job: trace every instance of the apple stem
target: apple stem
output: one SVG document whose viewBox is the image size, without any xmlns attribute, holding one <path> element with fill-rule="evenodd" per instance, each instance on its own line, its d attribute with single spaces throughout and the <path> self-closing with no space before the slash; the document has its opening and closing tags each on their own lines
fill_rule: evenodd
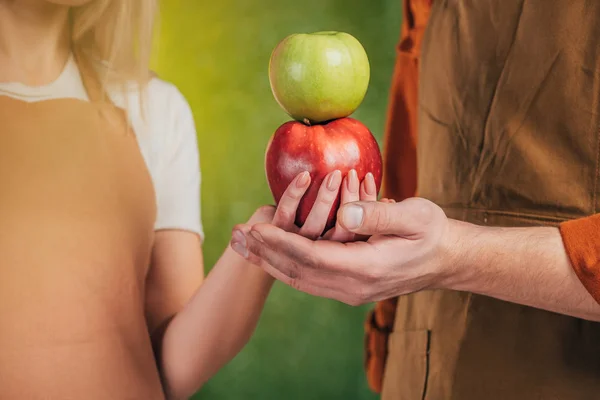
<svg viewBox="0 0 600 400">
<path fill-rule="evenodd" d="M 306 118 L 303 119 L 304 124 L 309 125 L 307 126 L 311 126 L 311 125 L 310 121 Z"/>
</svg>

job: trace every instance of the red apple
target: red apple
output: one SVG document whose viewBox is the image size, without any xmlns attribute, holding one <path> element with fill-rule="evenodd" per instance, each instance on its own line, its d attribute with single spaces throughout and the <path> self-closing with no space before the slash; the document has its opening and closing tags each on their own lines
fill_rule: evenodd
<svg viewBox="0 0 600 400">
<path fill-rule="evenodd" d="M 275 201 L 278 202 L 291 181 L 301 172 L 308 171 L 311 176 L 311 185 L 301 201 L 295 221 L 298 226 L 303 225 L 315 201 L 322 182 L 328 173 L 339 169 L 344 177 L 351 169 L 355 169 L 360 182 L 370 171 L 374 176 L 378 193 L 381 186 L 382 176 L 382 160 L 379 146 L 369 129 L 359 121 L 348 117 L 331 121 L 327 123 L 309 126 L 297 121 L 289 121 L 280 126 L 273 135 L 267 147 L 265 162 L 266 176 Z M 326 231 L 335 225 L 336 216 L 340 203 L 340 195 L 339 195 L 328 216 Z"/>
</svg>

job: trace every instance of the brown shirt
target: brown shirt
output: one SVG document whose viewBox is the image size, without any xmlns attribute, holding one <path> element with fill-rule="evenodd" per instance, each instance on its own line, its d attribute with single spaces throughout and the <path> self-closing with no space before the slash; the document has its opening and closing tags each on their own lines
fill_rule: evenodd
<svg viewBox="0 0 600 400">
<path fill-rule="evenodd" d="M 571 79 L 571 88 L 565 90 L 557 77 L 564 71 L 568 71 L 571 62 L 579 64 L 585 70 L 594 71 L 593 55 L 595 50 L 583 41 L 569 43 L 570 37 L 565 36 L 567 29 L 572 29 L 572 37 L 591 37 L 584 33 L 590 22 L 582 2 L 567 6 L 568 12 L 561 9 L 562 5 L 555 1 L 539 4 L 539 10 L 546 8 L 546 13 L 538 12 L 537 18 L 532 18 L 536 5 L 530 3 L 524 5 L 517 1 L 503 3 L 503 9 L 493 9 L 501 3 L 492 5 L 484 4 L 490 14 L 485 15 L 490 17 L 489 26 L 497 28 L 503 24 L 506 34 L 506 40 L 510 40 L 509 33 L 516 32 L 520 35 L 525 35 L 526 30 L 525 26 L 533 28 L 536 20 L 547 24 L 554 24 L 556 38 L 546 42 L 547 37 L 529 33 L 531 44 L 529 55 L 525 47 L 523 54 L 518 55 L 519 48 L 515 46 L 508 58 L 510 64 L 505 65 L 505 75 L 500 78 L 501 91 L 495 95 L 496 103 L 500 104 L 508 99 L 502 99 L 501 95 L 514 97 L 513 106 L 495 107 L 494 111 L 481 127 L 476 126 L 478 115 L 465 122 L 466 135 L 462 140 L 462 145 L 468 146 L 479 139 L 469 135 L 471 130 L 475 132 L 479 129 L 488 129 L 490 133 L 501 127 L 501 123 L 510 119 L 523 121 L 527 124 L 538 122 L 537 131 L 548 132 L 547 140 L 553 147 L 546 148 L 552 153 L 533 153 L 536 149 L 536 135 L 526 135 L 526 129 L 521 129 L 519 140 L 531 139 L 531 144 L 515 142 L 511 143 L 512 154 L 507 154 L 503 142 L 492 136 L 486 138 L 490 142 L 484 142 L 484 146 L 506 158 L 514 157 L 522 149 L 531 153 L 523 158 L 516 158 L 508 163 L 516 164 L 531 163 L 538 166 L 543 165 L 543 159 L 561 153 L 567 168 L 580 161 L 582 167 L 575 167 L 562 175 L 572 173 L 575 180 L 583 183 L 578 186 L 573 186 L 571 196 L 566 196 L 560 193 L 567 189 L 565 185 L 556 185 L 556 180 L 551 184 L 546 182 L 545 186 L 537 187 L 536 179 L 543 185 L 546 171 L 542 169 L 538 178 L 531 175 L 532 169 L 521 166 L 513 170 L 518 174 L 498 186 L 486 176 L 480 176 L 483 192 L 475 193 L 467 190 L 462 180 L 466 180 L 470 189 L 474 187 L 469 174 L 460 175 L 461 171 L 457 171 L 457 175 L 447 179 L 441 177 L 437 184 L 432 178 L 431 168 L 426 164 L 434 161 L 434 157 L 426 157 L 427 161 L 421 164 L 421 168 L 430 172 L 422 173 L 424 188 L 428 188 L 423 194 L 441 204 L 452 217 L 483 224 L 505 224 L 509 225 L 534 224 L 536 217 L 541 224 L 545 219 L 547 223 L 556 224 L 565 219 L 569 221 L 560 225 L 566 248 L 575 270 L 584 284 L 595 297 L 600 301 L 600 255 L 598 233 L 600 226 L 600 216 L 582 217 L 595 211 L 596 204 L 589 203 L 589 208 L 586 202 L 596 198 L 592 185 L 588 185 L 585 173 L 578 180 L 577 176 L 587 169 L 591 168 L 592 178 L 595 165 L 595 158 L 592 153 L 589 158 L 587 152 L 591 147 L 584 144 L 588 138 L 592 141 L 597 139 L 597 135 L 586 136 L 589 132 L 586 124 L 588 120 L 595 126 L 582 110 L 594 104 L 589 87 L 579 86 L 588 78 L 578 72 L 565 75 L 563 79 Z M 415 194 L 417 173 L 416 150 L 417 137 L 416 133 L 417 97 L 418 64 L 420 59 L 420 46 L 423 39 L 424 28 L 427 23 L 431 10 L 431 1 L 406 0 L 404 4 L 405 15 L 392 90 L 392 99 L 386 133 L 386 167 L 384 183 L 387 197 L 402 199 Z M 397 305 L 397 299 L 393 299 L 378 303 L 367 323 L 367 369 L 370 385 L 376 391 L 380 391 L 386 356 L 389 349 L 388 334 L 393 328 Z M 435 96 L 430 95 L 426 107 L 420 111 L 429 115 L 424 117 L 428 122 L 426 145 L 422 146 L 424 152 L 434 152 L 443 147 L 446 136 L 439 136 L 450 126 L 445 123 L 453 123 L 452 109 L 446 104 L 444 109 L 435 109 L 435 114 L 430 114 L 430 107 Z M 467 59 L 469 51 L 476 49 L 478 40 L 485 46 L 486 35 L 481 30 L 472 32 L 472 36 L 462 36 L 450 40 L 464 40 L 465 45 L 457 51 L 452 45 L 438 45 L 436 52 L 442 52 L 447 48 L 454 52 L 454 57 Z M 455 15 L 462 15 L 454 22 L 463 26 L 455 31 L 461 32 L 461 28 L 477 25 L 467 19 L 476 17 L 477 12 L 469 12 L 469 7 L 477 7 L 468 1 L 444 1 L 438 8 L 438 13 L 444 13 L 448 9 L 463 8 Z M 497 213 L 501 209 L 490 210 L 486 202 L 506 205 L 505 200 L 494 200 L 492 196 L 499 194 L 503 196 L 510 196 L 509 192 L 502 193 L 499 189 L 512 191 L 513 195 L 512 206 L 506 209 L 518 217 L 511 222 Z M 530 97 L 515 97 L 510 93 L 511 87 L 523 93 L 529 93 L 528 86 L 537 86 L 548 90 L 552 89 L 563 96 L 556 101 L 550 97 L 538 97 L 535 101 Z M 552 110 L 554 106 L 562 104 L 571 95 L 576 96 L 567 102 L 573 107 L 580 107 L 567 110 L 557 108 L 553 113 L 553 118 L 546 118 L 544 122 L 535 119 L 537 106 L 540 110 Z M 485 106 L 485 101 L 468 106 L 469 96 L 466 95 L 454 105 L 467 108 L 454 109 L 462 118 L 470 112 L 477 112 L 479 106 Z M 487 153 L 479 153 L 479 165 L 476 163 L 469 173 L 476 173 L 477 167 L 483 171 L 495 161 Z M 539 69 L 536 77 L 535 71 L 528 71 L 526 65 L 513 69 L 519 65 L 515 60 L 515 56 L 527 60 L 528 56 L 534 57 L 539 65 L 532 67 Z M 504 45 L 500 41 L 504 38 L 491 36 L 489 40 L 498 40 L 498 42 L 489 41 L 486 45 L 500 53 Z M 421 84 L 437 90 L 441 98 L 447 95 L 444 84 L 439 82 L 430 85 L 426 82 Z M 478 206 L 481 212 L 468 209 L 469 202 L 461 200 L 462 196 L 471 196 L 470 201 L 484 201 Z M 562 135 L 560 126 L 567 123 L 575 135 L 580 131 L 582 135 L 571 138 L 567 135 Z M 534 190 L 530 195 L 518 179 L 530 179 L 534 179 L 530 188 Z M 441 163 L 456 155 L 450 153 L 440 153 L 434 163 Z M 565 323 L 557 324 L 548 320 L 548 329 L 552 330 L 567 329 Z M 562 151 L 560 146 L 580 146 L 580 152 Z M 448 41 L 448 35 L 429 37 L 429 41 Z M 481 79 L 481 85 L 485 85 L 486 80 L 494 80 L 494 76 L 475 75 Z M 511 17 L 507 18 L 502 15 L 511 15 L 510 7 L 515 8 L 514 14 L 523 25 L 516 25 L 517 19 Z M 420 342 L 421 337 L 416 332 L 409 341 L 414 345 Z M 474 64 L 469 60 L 469 64 L 465 64 L 462 73 L 468 74 Z M 583 377 L 564 382 L 568 385 L 576 385 Z M 549 76 L 549 81 L 537 83 L 536 78 Z M 418 366 L 412 363 L 405 372 L 418 370 Z M 438 16 L 437 26 L 450 22 Z M 455 154 L 461 157 L 470 157 L 469 151 Z M 452 165 L 468 164 L 468 162 L 454 160 Z M 552 63 L 552 56 L 561 55 L 558 62 Z M 542 320 L 542 314 L 535 317 L 532 313 L 531 320 Z M 550 199 L 557 202 L 544 204 L 544 199 Z M 435 185 L 442 185 L 444 190 L 433 189 Z M 436 300 L 432 298 L 423 301 L 431 302 L 432 307 Z M 548 66 L 554 66 L 553 70 L 542 70 Z M 530 110 L 524 107 L 528 104 L 534 104 Z M 474 62 L 487 62 L 483 57 Z M 487 115 L 488 110 L 482 110 L 481 115 Z M 520 126 L 512 126 L 508 129 L 516 130 Z M 456 137 L 460 137 L 460 132 L 452 132 Z M 502 59 L 502 55 L 498 53 L 493 56 Z M 408 335 L 397 336 L 408 340 Z M 539 368 L 557 368 L 549 365 Z M 494 73 L 494 67 L 490 66 L 489 71 Z M 486 307 L 496 307 L 493 302 Z M 447 199 L 453 199 L 453 204 L 448 203 Z M 457 85 L 456 81 L 451 81 L 451 85 Z M 437 125 L 432 125 L 431 121 L 437 121 Z M 537 199 L 532 202 L 528 203 L 528 199 Z M 588 13 L 594 14 L 594 10 L 588 10 Z M 452 194 L 453 189 L 457 190 L 456 195 Z M 470 74 L 466 81 L 474 77 Z M 572 158 L 568 158 L 574 154 L 580 154 Z M 517 36 L 517 40 L 526 40 Z M 448 75 L 448 79 L 457 79 Z M 415 302 L 420 296 L 414 296 Z M 430 51 L 429 57 L 434 58 Z M 413 310 L 419 309 L 406 306 Z M 559 45 L 553 48 L 553 43 Z M 439 33 L 444 30 L 438 28 Z M 556 132 L 557 136 L 551 136 Z M 462 146 L 458 140 L 458 146 Z M 455 300 L 445 299 L 451 302 Z M 573 352 L 579 351 L 573 348 Z"/>
</svg>

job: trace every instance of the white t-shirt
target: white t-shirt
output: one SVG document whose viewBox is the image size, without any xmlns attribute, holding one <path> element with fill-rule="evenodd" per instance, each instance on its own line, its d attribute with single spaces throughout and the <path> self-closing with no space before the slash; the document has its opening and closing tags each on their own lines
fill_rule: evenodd
<svg viewBox="0 0 600 400">
<path fill-rule="evenodd" d="M 200 188 L 201 178 L 195 125 L 190 107 L 184 97 L 174 85 L 154 77 L 148 84 L 143 102 L 144 114 L 141 113 L 138 91 L 131 91 L 125 95 L 122 90 L 109 90 L 109 95 L 114 104 L 127 110 L 130 123 L 136 135 L 143 156 L 155 187 L 157 206 L 156 230 L 175 229 L 190 231 L 198 234 L 204 238 L 200 209 Z M 78 67 L 72 56 L 59 77 L 53 82 L 47 85 L 38 87 L 30 87 L 20 83 L 0 83 L 0 94 L 26 101 L 32 102 L 60 98 L 72 98 L 89 101 Z"/>
</svg>

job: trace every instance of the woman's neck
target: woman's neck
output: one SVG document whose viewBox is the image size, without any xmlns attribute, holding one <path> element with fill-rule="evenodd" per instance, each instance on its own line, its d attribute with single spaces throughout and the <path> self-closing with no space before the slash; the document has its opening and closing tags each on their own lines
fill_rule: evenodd
<svg viewBox="0 0 600 400">
<path fill-rule="evenodd" d="M 0 82 L 19 82 L 32 86 L 39 86 L 47 84 L 55 80 L 62 71 L 70 53 L 69 14 L 69 7 L 56 5 L 45 1 L 37 0 L 0 0 Z"/>
</svg>

